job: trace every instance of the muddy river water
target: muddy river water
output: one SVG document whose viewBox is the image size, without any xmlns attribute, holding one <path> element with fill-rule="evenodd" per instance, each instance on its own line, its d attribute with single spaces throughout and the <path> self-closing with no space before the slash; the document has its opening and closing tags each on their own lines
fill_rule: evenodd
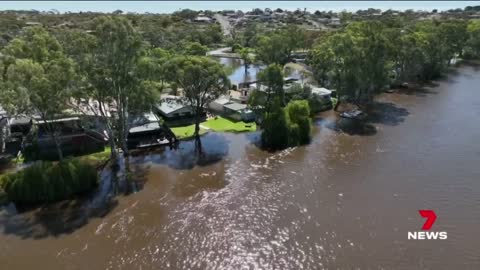
<svg viewBox="0 0 480 270">
<path fill-rule="evenodd" d="M 369 128 L 361 130 L 339 120 L 333 112 L 322 113 L 315 121 L 314 136 L 311 144 L 274 153 L 265 152 L 256 147 L 259 133 L 239 134 L 210 133 L 202 137 L 204 157 L 199 160 L 195 158 L 192 142 L 182 142 L 177 151 L 163 150 L 134 158 L 138 192 L 120 192 L 113 197 L 111 183 L 102 183 L 98 193 L 85 201 L 68 202 L 19 213 L 13 205 L 0 210 L 0 269 L 363 269 L 480 269 L 480 69 L 467 66 L 457 69 L 447 78 L 417 91 L 381 95 L 378 99 L 378 113 L 369 120 Z M 407 240 L 408 231 L 420 231 L 425 220 L 418 215 L 418 209 L 433 209 L 438 216 L 432 231 L 447 231 L 448 240 Z"/>
</svg>

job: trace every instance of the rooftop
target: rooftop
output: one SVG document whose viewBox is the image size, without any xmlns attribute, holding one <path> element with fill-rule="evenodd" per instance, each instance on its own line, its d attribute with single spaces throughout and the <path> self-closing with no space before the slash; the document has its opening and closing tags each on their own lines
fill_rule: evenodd
<svg viewBox="0 0 480 270">
<path fill-rule="evenodd" d="M 317 87 L 312 87 L 311 91 L 314 95 L 315 94 L 322 96 L 329 95 L 333 92 L 330 90 L 325 88 Z"/>
<path fill-rule="evenodd" d="M 223 106 L 231 110 L 236 111 L 241 111 L 246 109 L 247 107 L 247 105 L 246 104 L 242 104 L 234 102 L 230 102 L 232 103 L 228 103 Z"/>
<path fill-rule="evenodd" d="M 183 108 L 187 106 L 181 97 L 169 95 L 165 95 L 161 97 L 161 104 L 156 106 L 158 107 L 157 108 L 166 114 L 169 114 Z"/>
<path fill-rule="evenodd" d="M 131 128 L 129 129 L 129 133 L 136 133 L 150 131 L 161 129 L 161 128 L 158 122 L 153 122 L 149 123 Z"/>
</svg>

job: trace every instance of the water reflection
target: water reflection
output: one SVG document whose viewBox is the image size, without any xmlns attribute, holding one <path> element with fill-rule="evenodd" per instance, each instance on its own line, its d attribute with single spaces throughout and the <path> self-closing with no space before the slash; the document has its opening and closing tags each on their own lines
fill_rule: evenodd
<svg viewBox="0 0 480 270">
<path fill-rule="evenodd" d="M 222 64 L 230 68 L 231 68 L 231 73 L 228 77 L 232 84 L 238 84 L 244 82 L 256 81 L 258 72 L 265 68 L 267 66 L 256 64 L 252 64 L 248 66 L 247 72 L 245 72 L 245 68 L 243 64 L 243 60 L 239 59 L 218 57 L 218 61 Z M 299 70 L 290 68 L 285 70 L 285 75 L 288 77 L 292 77 L 298 79 L 302 78 Z"/>
<path fill-rule="evenodd" d="M 153 152 L 148 155 L 136 157 L 134 162 L 137 163 L 149 163 L 148 162 L 159 165 L 160 164 L 166 165 L 172 168 L 183 170 L 191 169 L 196 166 L 207 166 L 219 162 L 228 154 L 229 144 L 225 137 L 220 134 L 214 133 L 209 133 L 201 137 L 201 143 L 202 151 L 199 155 L 195 144 L 195 140 L 181 141 L 177 150 L 172 150 L 166 149 L 159 152 Z"/>
<path fill-rule="evenodd" d="M 239 59 L 231 58 L 217 58 L 221 64 L 231 68 L 231 73 L 228 77 L 232 84 L 238 84 L 244 82 L 255 81 L 257 74 L 260 70 L 264 68 L 264 66 L 253 64 L 249 65 L 246 74 L 245 72 L 245 68 L 243 64 L 243 60 Z"/>
</svg>

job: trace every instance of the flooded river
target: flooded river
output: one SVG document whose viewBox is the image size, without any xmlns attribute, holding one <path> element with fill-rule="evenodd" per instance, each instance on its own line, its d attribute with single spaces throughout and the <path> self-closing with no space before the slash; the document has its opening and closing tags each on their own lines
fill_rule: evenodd
<svg viewBox="0 0 480 270">
<path fill-rule="evenodd" d="M 182 142 L 176 151 L 165 150 L 134 158 L 136 177 L 141 184 L 139 192 L 112 196 L 106 205 L 95 195 L 90 201 L 64 203 L 17 214 L 13 205 L 0 211 L 0 269 L 302 269 L 480 269 L 480 70 L 473 67 L 462 67 L 445 79 L 419 91 L 381 95 L 378 100 L 378 114 L 370 119 L 368 133 L 339 122 L 334 112 L 326 112 L 316 119 L 313 141 L 310 145 L 272 153 L 262 151 L 254 145 L 260 134 L 208 134 L 202 138 L 205 156 L 200 160 L 195 159 L 192 142 Z M 418 209 L 433 209 L 438 216 L 432 231 L 447 231 L 448 240 L 407 240 L 407 231 L 420 231 L 425 220 L 418 215 Z M 100 191 L 111 187 L 104 183 Z"/>
</svg>

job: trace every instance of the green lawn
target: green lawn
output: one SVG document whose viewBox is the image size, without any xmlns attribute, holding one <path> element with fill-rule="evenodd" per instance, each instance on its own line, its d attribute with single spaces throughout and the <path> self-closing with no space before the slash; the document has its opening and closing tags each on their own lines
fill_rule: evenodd
<svg viewBox="0 0 480 270">
<path fill-rule="evenodd" d="M 176 135 L 178 140 L 187 139 L 193 137 L 195 129 L 195 125 L 193 123 L 192 125 L 181 127 L 175 127 L 171 128 L 172 132 Z M 202 135 L 206 133 L 207 131 L 201 128 L 200 129 L 200 135 Z"/>
<path fill-rule="evenodd" d="M 88 162 L 95 165 L 101 164 L 109 159 L 111 154 L 111 150 L 110 146 L 106 146 L 104 150 L 105 151 L 90 154 L 76 157 L 73 158 L 75 159 L 79 159 L 79 160 Z"/>
<path fill-rule="evenodd" d="M 256 125 L 254 122 L 250 123 L 246 123 L 241 121 L 237 122 L 234 122 L 227 119 L 221 117 L 217 117 L 217 119 L 211 119 L 206 121 L 201 124 L 202 125 L 211 129 L 214 131 L 225 132 L 232 132 L 236 133 L 243 132 L 248 132 L 255 131 L 256 129 Z"/>
</svg>

